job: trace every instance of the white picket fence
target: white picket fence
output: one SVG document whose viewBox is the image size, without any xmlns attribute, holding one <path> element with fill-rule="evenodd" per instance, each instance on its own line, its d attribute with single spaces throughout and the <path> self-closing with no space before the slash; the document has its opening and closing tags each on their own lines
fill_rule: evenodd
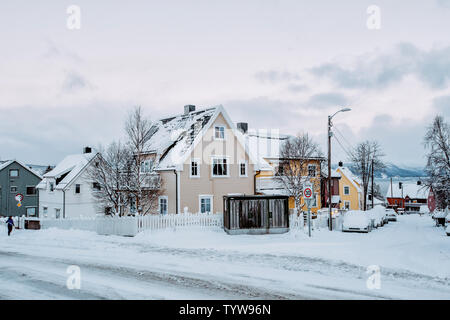
<svg viewBox="0 0 450 320">
<path fill-rule="evenodd" d="M 68 230 L 72 229 L 90 231 L 97 231 L 97 219 L 94 217 L 81 217 L 83 218 L 78 218 L 56 219 L 51 219 L 45 218 L 39 219 L 40 221 L 41 229 L 55 228 Z"/>
</svg>

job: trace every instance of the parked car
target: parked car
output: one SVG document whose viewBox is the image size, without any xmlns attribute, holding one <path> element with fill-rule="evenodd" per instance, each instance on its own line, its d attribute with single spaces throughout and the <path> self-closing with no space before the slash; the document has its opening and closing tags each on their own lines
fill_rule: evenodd
<svg viewBox="0 0 450 320">
<path fill-rule="evenodd" d="M 386 209 L 386 215 L 388 219 L 388 221 L 397 221 L 397 212 L 396 214 L 395 210 L 391 209 Z"/>
<path fill-rule="evenodd" d="M 405 213 L 405 209 L 403 208 L 398 208 L 397 210 L 397 214 L 402 215 Z"/>
<path fill-rule="evenodd" d="M 343 220 L 342 229 L 343 232 L 362 232 L 367 233 L 371 231 L 370 220 L 368 216 L 363 211 L 359 210 L 351 210 L 353 211 L 348 211 L 344 216 Z"/>
<path fill-rule="evenodd" d="M 384 225 L 385 221 L 385 212 L 384 208 L 377 206 L 367 211 L 366 212 L 370 220 L 372 220 L 372 226 L 376 228 L 381 227 Z"/>
</svg>

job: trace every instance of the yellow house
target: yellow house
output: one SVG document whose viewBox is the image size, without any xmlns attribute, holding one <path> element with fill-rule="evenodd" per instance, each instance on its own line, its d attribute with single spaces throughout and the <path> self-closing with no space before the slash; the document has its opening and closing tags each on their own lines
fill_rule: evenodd
<svg viewBox="0 0 450 320">
<path fill-rule="evenodd" d="M 268 163 L 272 167 L 272 171 L 261 171 L 256 173 L 255 178 L 255 194 L 274 195 L 290 195 L 289 202 L 289 210 L 295 209 L 295 199 L 286 188 L 284 184 L 276 177 L 283 174 L 283 164 L 299 162 L 299 159 L 281 159 L 279 154 L 282 143 L 290 137 L 286 135 L 280 135 L 277 130 L 268 131 L 266 130 L 253 130 L 245 133 L 246 141 L 247 146 L 260 162 Z M 306 162 L 302 176 L 306 177 L 313 186 L 315 193 L 315 202 L 310 212 L 316 213 L 321 207 L 321 188 L 320 184 L 321 174 L 321 162 L 325 159 L 321 158 L 308 158 Z M 307 210 L 302 197 L 300 206 L 303 210 Z"/>
<path fill-rule="evenodd" d="M 339 192 L 341 201 L 340 208 L 350 210 L 361 210 L 363 206 L 362 202 L 363 200 L 363 194 L 360 180 L 356 177 L 353 174 L 349 169 L 342 166 L 339 166 L 335 171 L 341 174 L 341 178 L 339 182 Z"/>
</svg>

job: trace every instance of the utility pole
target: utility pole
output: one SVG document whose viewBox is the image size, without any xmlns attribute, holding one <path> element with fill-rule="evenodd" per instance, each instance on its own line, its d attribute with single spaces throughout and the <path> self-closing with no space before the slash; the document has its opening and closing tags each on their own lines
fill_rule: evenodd
<svg viewBox="0 0 450 320">
<path fill-rule="evenodd" d="M 372 210 L 374 207 L 374 159 L 372 159 L 371 166 L 371 173 L 372 179 L 371 190 Z"/>
<path fill-rule="evenodd" d="M 332 118 L 337 114 L 340 112 L 347 112 L 352 110 L 349 108 L 343 108 L 332 115 L 328 117 L 328 194 L 329 216 L 329 230 L 332 231 L 332 200 L 331 179 L 331 141 L 332 133 L 331 129 L 332 125 Z"/>
<path fill-rule="evenodd" d="M 332 116 L 328 116 L 328 196 L 329 216 L 329 230 L 332 231 L 332 199 L 331 180 L 331 139 L 332 135 L 331 128 L 332 125 L 331 120 Z"/>
</svg>

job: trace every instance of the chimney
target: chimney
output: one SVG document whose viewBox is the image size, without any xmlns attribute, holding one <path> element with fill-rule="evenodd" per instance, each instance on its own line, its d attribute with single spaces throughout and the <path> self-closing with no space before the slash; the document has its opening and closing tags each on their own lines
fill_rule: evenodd
<svg viewBox="0 0 450 320">
<path fill-rule="evenodd" d="M 83 152 L 83 154 L 87 154 L 92 153 L 92 148 L 90 147 L 84 147 Z"/>
<path fill-rule="evenodd" d="M 343 167 L 343 162 L 341 161 L 339 161 L 338 165 L 340 166 L 338 167 Z"/>
<path fill-rule="evenodd" d="M 186 115 L 190 113 L 191 112 L 195 111 L 195 105 L 185 105 L 184 108 L 184 114 Z"/>
<path fill-rule="evenodd" d="M 241 132 L 245 134 L 246 132 L 247 134 L 248 128 L 248 123 L 240 122 L 238 123 L 237 124 L 237 129 L 241 131 Z"/>
</svg>

